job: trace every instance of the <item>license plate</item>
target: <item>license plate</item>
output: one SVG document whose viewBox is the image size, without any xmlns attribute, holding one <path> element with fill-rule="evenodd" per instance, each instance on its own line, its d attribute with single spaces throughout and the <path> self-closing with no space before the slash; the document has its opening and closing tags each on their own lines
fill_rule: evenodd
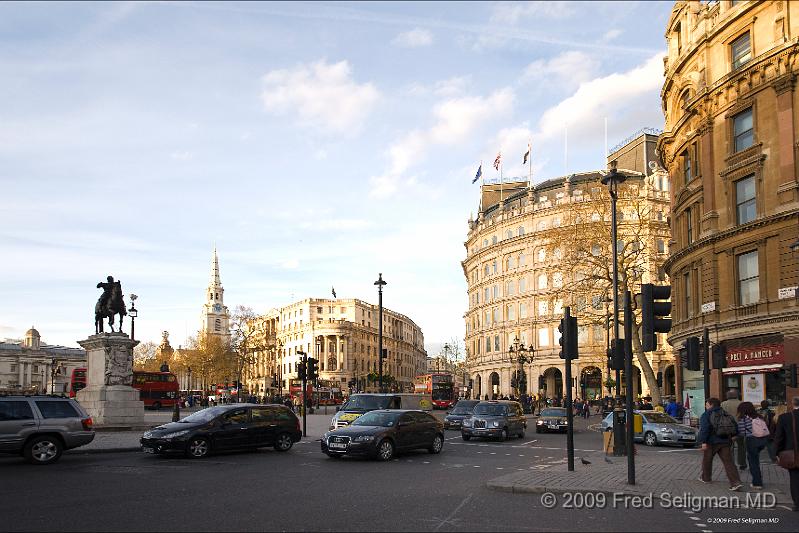
<svg viewBox="0 0 799 533">
<path fill-rule="evenodd" d="M 144 447 L 143 446 L 142 451 L 146 453 L 155 454 L 156 452 L 156 450 L 154 448 L 150 447 Z"/>
<path fill-rule="evenodd" d="M 332 442 L 327 446 L 331 449 L 341 449 L 346 450 L 347 448 L 347 443 L 342 443 Z"/>
<path fill-rule="evenodd" d="M 558 429 L 559 427 L 559 425 L 557 424 L 550 424 L 549 427 L 551 429 Z"/>
<path fill-rule="evenodd" d="M 696 438 L 696 436 L 694 435 L 687 435 L 682 437 L 683 440 L 695 440 Z"/>
</svg>

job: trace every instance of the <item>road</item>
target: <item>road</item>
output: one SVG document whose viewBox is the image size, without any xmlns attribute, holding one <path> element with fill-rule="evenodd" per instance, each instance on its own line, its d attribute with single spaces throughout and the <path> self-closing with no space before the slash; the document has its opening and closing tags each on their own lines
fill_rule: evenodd
<svg viewBox="0 0 799 533">
<path fill-rule="evenodd" d="M 540 495 L 497 492 L 485 488 L 486 481 L 517 469 L 545 469 L 564 460 L 565 436 L 528 432 L 528 437 L 501 442 L 462 441 L 458 432 L 448 431 L 444 450 L 439 456 L 417 451 L 386 463 L 362 459 L 331 460 L 320 452 L 318 441 L 309 439 L 296 444 L 290 452 L 281 454 L 272 450 L 219 454 L 203 460 L 151 456 L 139 453 L 65 454 L 59 463 L 48 467 L 31 467 L 16 457 L 0 457 L 3 481 L 0 485 L 0 510 L 4 530 L 117 531 L 147 530 L 204 531 L 216 530 L 489 531 L 500 529 L 514 531 L 707 531 L 757 531 L 796 530 L 783 521 L 781 525 L 735 527 L 730 525 L 698 528 L 696 516 L 676 510 L 648 509 L 641 510 L 544 508 Z M 576 433 L 578 455 L 600 457 L 596 434 L 585 430 Z M 752 511 L 741 511 L 739 516 L 752 516 Z M 753 516 L 775 517 L 762 511 Z M 781 512 L 789 518 L 797 513 Z"/>
</svg>

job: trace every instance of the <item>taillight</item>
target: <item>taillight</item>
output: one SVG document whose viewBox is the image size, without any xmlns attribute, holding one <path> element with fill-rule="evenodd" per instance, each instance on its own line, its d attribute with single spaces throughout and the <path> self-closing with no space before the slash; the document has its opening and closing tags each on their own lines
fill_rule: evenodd
<svg viewBox="0 0 799 533">
<path fill-rule="evenodd" d="M 82 425 L 85 431 L 86 430 L 91 430 L 93 426 L 93 421 L 91 417 L 89 417 L 81 420 Z"/>
</svg>

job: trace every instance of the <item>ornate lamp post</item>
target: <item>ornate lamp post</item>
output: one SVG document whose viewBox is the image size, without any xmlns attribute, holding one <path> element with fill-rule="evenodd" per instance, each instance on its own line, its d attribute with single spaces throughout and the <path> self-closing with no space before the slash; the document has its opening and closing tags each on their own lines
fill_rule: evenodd
<svg viewBox="0 0 799 533">
<path fill-rule="evenodd" d="M 193 387 L 192 384 L 192 370 L 189 365 L 187 368 L 187 401 L 191 405 L 193 405 L 194 401 L 192 394 Z"/>
<path fill-rule="evenodd" d="M 131 306 L 127 313 L 131 320 L 131 340 L 135 340 L 135 319 L 139 313 L 135 307 L 135 301 L 138 297 L 135 293 L 130 295 L 131 302 Z"/>
<path fill-rule="evenodd" d="M 534 359 L 534 354 L 535 350 L 532 344 L 528 348 L 521 344 L 517 335 L 514 340 L 513 345 L 508 348 L 508 360 L 513 364 L 518 365 L 518 369 L 516 372 L 516 378 L 514 384 L 514 388 L 517 398 L 521 398 L 521 382 L 523 375 L 526 381 L 526 374 L 524 371 L 524 364 L 531 363 Z"/>
<path fill-rule="evenodd" d="M 388 284 L 382 279 L 382 273 L 379 273 L 379 279 L 373 283 L 378 286 L 379 298 L 379 320 L 378 327 L 379 331 L 378 338 L 378 348 L 379 370 L 379 393 L 383 392 L 383 320 L 382 297 L 383 286 Z"/>
</svg>

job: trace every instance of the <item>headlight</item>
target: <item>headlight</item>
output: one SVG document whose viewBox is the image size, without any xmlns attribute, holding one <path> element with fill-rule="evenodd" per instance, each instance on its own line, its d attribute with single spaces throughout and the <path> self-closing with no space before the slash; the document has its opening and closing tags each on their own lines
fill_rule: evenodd
<svg viewBox="0 0 799 533">
<path fill-rule="evenodd" d="M 464 419 L 462 425 L 467 427 L 471 427 L 472 425 L 472 420 L 467 418 L 468 419 Z"/>
<path fill-rule="evenodd" d="M 191 431 L 189 430 L 181 430 L 183 431 L 179 431 L 166 434 L 162 436 L 162 438 L 167 439 L 171 439 L 179 437 L 187 434 Z"/>
<path fill-rule="evenodd" d="M 537 425 L 544 425 L 544 421 L 539 419 L 537 422 Z"/>
<path fill-rule="evenodd" d="M 151 438 L 152 436 L 152 431 L 146 431 L 148 432 L 144 432 L 143 437 L 144 438 Z"/>
<path fill-rule="evenodd" d="M 491 424 L 493 428 L 498 428 L 500 425 L 498 421 L 493 421 Z"/>
<path fill-rule="evenodd" d="M 357 436 L 352 440 L 355 442 L 368 442 L 373 440 L 375 436 L 369 435 L 359 435 L 361 436 Z"/>
</svg>

